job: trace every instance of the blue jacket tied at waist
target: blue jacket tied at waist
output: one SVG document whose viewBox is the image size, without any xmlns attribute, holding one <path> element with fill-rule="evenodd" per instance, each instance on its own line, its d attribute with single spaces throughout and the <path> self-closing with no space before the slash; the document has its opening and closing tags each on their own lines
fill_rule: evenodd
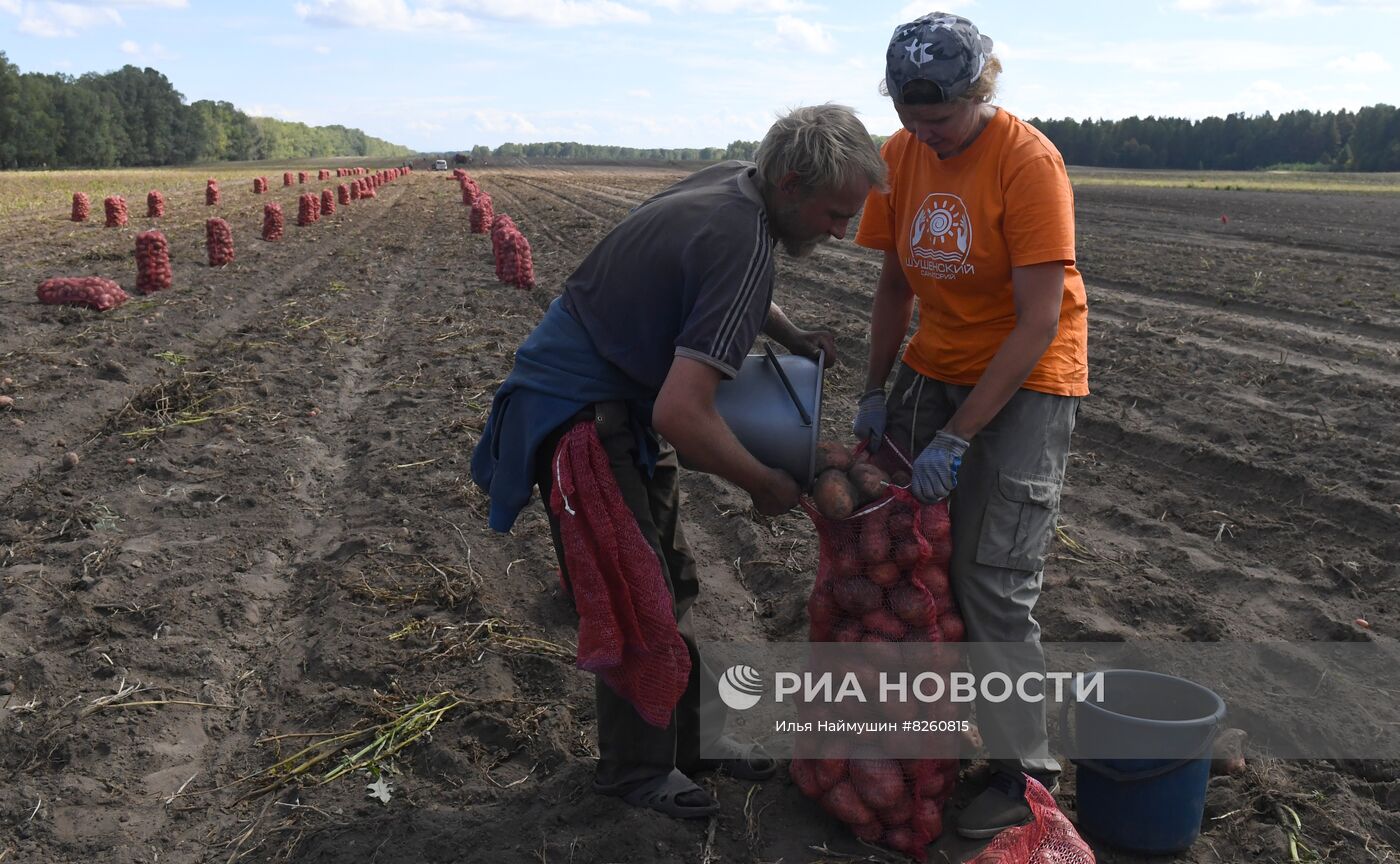
<svg viewBox="0 0 1400 864">
<path fill-rule="evenodd" d="M 472 480 L 490 496 L 489 522 L 493 531 L 508 532 L 522 509 L 529 503 L 534 482 L 536 455 L 541 443 L 555 430 L 594 402 L 629 401 L 643 465 L 650 473 L 658 454 L 658 444 L 648 429 L 654 395 L 597 354 L 585 328 L 555 298 L 540 323 L 516 352 L 514 367 L 494 396 L 490 415 L 471 459 Z"/>
</svg>

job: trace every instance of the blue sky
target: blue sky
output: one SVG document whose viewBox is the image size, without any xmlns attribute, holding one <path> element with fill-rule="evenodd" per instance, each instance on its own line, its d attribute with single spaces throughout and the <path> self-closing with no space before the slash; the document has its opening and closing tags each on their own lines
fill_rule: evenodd
<svg viewBox="0 0 1400 864">
<path fill-rule="evenodd" d="M 851 3 L 786 0 L 246 0 L 237 3 L 202 0 L 0 0 L 0 47 L 22 71 L 79 73 L 111 70 L 128 63 L 159 68 L 188 99 L 224 99 L 251 113 L 318 124 L 341 123 L 423 151 L 516 141 L 566 140 L 645 147 L 702 147 L 761 137 L 775 114 L 790 106 L 835 100 L 858 108 L 873 133 L 897 129 L 894 112 L 876 90 L 893 26 L 934 9 L 965 14 L 993 39 L 1004 66 L 999 104 L 1022 117 L 1120 118 L 1131 115 L 1202 117 L 1227 113 L 1350 108 L 1400 99 L 1400 0 L 1189 0 L 1070 2 Z"/>
</svg>

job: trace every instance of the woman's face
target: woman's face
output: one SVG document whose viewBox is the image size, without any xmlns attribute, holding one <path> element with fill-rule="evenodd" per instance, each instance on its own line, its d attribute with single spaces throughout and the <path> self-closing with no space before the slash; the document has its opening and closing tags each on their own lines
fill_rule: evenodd
<svg viewBox="0 0 1400 864">
<path fill-rule="evenodd" d="M 904 128 L 944 159 L 959 152 L 976 131 L 982 103 L 960 98 L 953 102 L 925 105 L 909 105 L 895 102 L 894 106 Z"/>
</svg>

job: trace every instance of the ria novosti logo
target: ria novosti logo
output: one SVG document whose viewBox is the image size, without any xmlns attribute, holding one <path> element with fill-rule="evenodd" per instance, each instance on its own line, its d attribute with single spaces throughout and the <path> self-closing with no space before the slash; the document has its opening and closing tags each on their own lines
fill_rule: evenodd
<svg viewBox="0 0 1400 864">
<path fill-rule="evenodd" d="M 718 691 L 721 699 L 725 705 L 734 710 L 747 710 L 755 706 L 761 699 L 763 692 L 762 677 L 756 669 L 747 665 L 735 665 L 726 670 L 718 681 Z"/>
</svg>

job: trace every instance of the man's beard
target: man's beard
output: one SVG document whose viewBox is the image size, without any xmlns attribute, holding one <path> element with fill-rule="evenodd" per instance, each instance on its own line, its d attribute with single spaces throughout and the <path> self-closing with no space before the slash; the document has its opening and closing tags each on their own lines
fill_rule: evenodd
<svg viewBox="0 0 1400 864">
<path fill-rule="evenodd" d="M 828 238 L 824 235 L 803 241 L 787 238 L 781 238 L 780 242 L 787 255 L 796 258 L 805 257 L 811 253 Z"/>
<path fill-rule="evenodd" d="M 773 214 L 774 232 L 783 249 L 791 257 L 798 258 L 807 256 L 826 239 L 826 234 L 804 239 L 797 237 L 795 226 L 798 209 L 797 204 L 788 207 L 778 208 Z"/>
</svg>

